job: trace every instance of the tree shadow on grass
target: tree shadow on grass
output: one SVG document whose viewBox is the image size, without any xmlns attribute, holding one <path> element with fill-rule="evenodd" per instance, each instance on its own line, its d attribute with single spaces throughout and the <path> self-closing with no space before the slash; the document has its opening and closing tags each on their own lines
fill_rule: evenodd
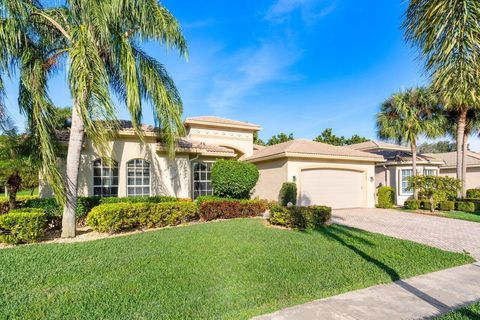
<svg viewBox="0 0 480 320">
<path fill-rule="evenodd" d="M 322 228 L 320 232 L 326 235 L 327 237 L 336 241 L 343 246 L 349 249 L 369 263 L 373 264 L 386 273 L 395 284 L 419 298 L 434 307 L 442 313 L 448 312 L 451 308 L 435 298 L 400 279 L 400 276 L 396 270 L 379 260 L 366 253 L 356 246 L 339 236 L 339 233 L 346 237 L 358 240 L 358 239 L 362 239 L 361 242 L 366 243 L 373 246 L 373 243 L 353 234 L 344 229 L 336 228 Z"/>
</svg>

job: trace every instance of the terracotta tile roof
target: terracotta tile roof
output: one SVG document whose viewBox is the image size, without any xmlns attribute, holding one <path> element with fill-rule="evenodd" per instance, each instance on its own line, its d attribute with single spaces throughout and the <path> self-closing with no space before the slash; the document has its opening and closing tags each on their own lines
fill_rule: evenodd
<svg viewBox="0 0 480 320">
<path fill-rule="evenodd" d="M 331 145 L 304 139 L 297 139 L 264 148 L 255 152 L 253 156 L 247 158 L 244 160 L 251 161 L 274 156 L 311 156 L 315 157 L 328 156 L 350 158 L 357 158 L 381 162 L 384 160 L 382 156 L 357 150 L 352 149 L 345 147 Z"/>
<path fill-rule="evenodd" d="M 445 161 L 445 167 L 456 167 L 456 152 L 448 152 L 446 153 L 432 153 L 428 154 L 428 156 L 441 160 Z M 480 166 L 480 154 L 475 152 L 468 151 L 466 157 L 467 167 L 470 166 Z"/>
<path fill-rule="evenodd" d="M 370 140 L 365 142 L 350 145 L 347 147 L 357 150 L 366 150 L 379 149 L 400 150 L 409 151 L 410 149 L 411 148 L 405 146 L 379 141 Z"/>
<path fill-rule="evenodd" d="M 185 120 L 185 124 L 186 126 L 190 126 L 192 124 L 204 123 L 205 124 L 228 126 L 234 126 L 245 127 L 257 130 L 259 130 L 262 128 L 258 125 L 247 122 L 240 121 L 223 118 L 214 116 L 199 116 L 197 117 L 190 117 Z"/>
</svg>

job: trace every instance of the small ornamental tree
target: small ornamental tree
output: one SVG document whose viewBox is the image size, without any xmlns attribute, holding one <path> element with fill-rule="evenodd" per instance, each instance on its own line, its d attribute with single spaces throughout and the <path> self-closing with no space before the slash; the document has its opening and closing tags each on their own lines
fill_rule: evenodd
<svg viewBox="0 0 480 320">
<path fill-rule="evenodd" d="M 279 202 L 282 206 L 286 206 L 289 202 L 293 204 L 294 205 L 296 205 L 297 195 L 297 188 L 296 183 L 292 182 L 284 182 L 279 193 Z"/>
<path fill-rule="evenodd" d="M 454 196 L 461 187 L 461 182 L 457 179 L 449 177 L 443 177 L 427 175 L 420 175 L 420 176 L 409 177 L 409 188 L 416 188 L 423 197 L 430 202 L 430 211 L 434 212 L 437 205 L 441 201 L 451 200 L 452 196 Z"/>
<path fill-rule="evenodd" d="M 257 167 L 253 164 L 245 162 L 241 162 L 236 160 L 218 160 L 213 166 L 211 175 L 213 188 L 215 196 L 238 199 L 249 199 L 251 190 L 255 187 L 259 177 L 259 173 Z"/>
</svg>

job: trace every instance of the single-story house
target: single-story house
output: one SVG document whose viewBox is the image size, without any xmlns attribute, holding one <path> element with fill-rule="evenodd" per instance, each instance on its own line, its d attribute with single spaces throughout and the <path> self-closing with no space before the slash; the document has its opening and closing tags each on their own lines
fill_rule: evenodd
<svg viewBox="0 0 480 320">
<path fill-rule="evenodd" d="M 383 156 L 351 148 L 334 146 L 307 140 L 295 140 L 268 147 L 258 146 L 253 143 L 253 135 L 262 128 L 251 123 L 209 116 L 187 118 L 184 123 L 187 130 L 186 136 L 178 141 L 174 159 L 169 158 L 163 144 L 159 142 L 155 128 L 151 126 L 142 126 L 144 137 L 142 142 L 134 131 L 130 121 L 120 121 L 121 128 L 111 143 L 111 161 L 104 163 L 90 141 L 86 140 L 82 151 L 79 178 L 78 194 L 82 196 L 140 196 L 169 195 L 181 198 L 192 198 L 213 193 L 210 174 L 213 165 L 217 159 L 233 158 L 253 163 L 258 167 L 260 175 L 258 183 L 253 191 L 253 196 L 269 200 L 277 200 L 283 182 L 296 182 L 298 187 L 298 202 L 303 205 L 319 204 L 332 206 L 334 208 L 375 207 L 375 171 L 377 166 L 385 162 Z M 52 196 L 51 189 L 41 180 L 40 187 L 41 196 Z M 64 143 L 68 143 L 68 131 L 58 136 Z"/>
<path fill-rule="evenodd" d="M 408 177 L 412 176 L 413 172 L 412 165 L 412 154 L 410 148 L 404 146 L 371 140 L 366 142 L 355 144 L 348 147 L 353 149 L 371 153 L 384 157 L 385 162 L 376 164 L 375 173 L 375 184 L 377 188 L 381 186 L 390 186 L 396 189 L 396 205 L 403 205 L 404 201 L 412 198 L 413 194 L 412 190 L 408 188 Z M 456 152 L 450 152 L 446 153 L 417 154 L 417 173 L 428 175 L 434 175 L 456 177 Z M 466 157 L 467 161 L 467 188 L 480 188 L 480 154 L 473 152 L 468 152 Z"/>
</svg>

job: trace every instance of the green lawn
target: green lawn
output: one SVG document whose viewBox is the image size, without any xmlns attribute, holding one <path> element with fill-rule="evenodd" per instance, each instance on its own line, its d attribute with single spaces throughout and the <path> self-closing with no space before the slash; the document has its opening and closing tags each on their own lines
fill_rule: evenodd
<svg viewBox="0 0 480 320">
<path fill-rule="evenodd" d="M 480 302 L 477 302 L 467 307 L 456 310 L 435 319 L 438 320 L 471 320 L 475 319 L 476 320 L 480 319 Z"/>
<path fill-rule="evenodd" d="M 90 319 L 96 318 L 123 319 L 160 318 L 164 319 L 209 318 L 244 319 L 285 307 L 352 290 L 472 262 L 472 258 L 462 254 L 447 252 L 411 242 L 334 225 L 319 231 L 299 232 L 269 227 L 260 219 L 241 219 L 192 225 L 127 236 L 73 244 L 50 244 L 23 246 L 0 250 L 0 314 L 2 318 L 23 319 L 53 318 Z"/>
</svg>

